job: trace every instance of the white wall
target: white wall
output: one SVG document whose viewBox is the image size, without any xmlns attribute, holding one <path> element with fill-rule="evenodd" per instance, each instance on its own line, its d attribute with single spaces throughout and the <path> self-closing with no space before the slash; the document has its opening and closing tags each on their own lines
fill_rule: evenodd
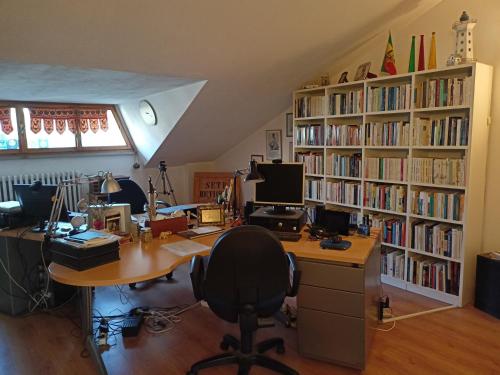
<svg viewBox="0 0 500 375">
<path fill-rule="evenodd" d="M 281 129 L 282 135 L 282 160 L 286 162 L 290 161 L 289 156 L 289 144 L 293 139 L 286 137 L 286 113 L 291 111 L 291 107 L 286 111 L 281 113 L 258 130 L 235 146 L 216 159 L 213 163 L 214 170 L 221 171 L 233 171 L 237 169 L 242 169 L 247 167 L 250 159 L 250 155 L 255 154 L 263 155 L 265 161 L 266 135 L 266 130 Z M 253 198 L 253 184 L 243 184 L 242 187 L 243 198 L 242 203 Z"/>
</svg>

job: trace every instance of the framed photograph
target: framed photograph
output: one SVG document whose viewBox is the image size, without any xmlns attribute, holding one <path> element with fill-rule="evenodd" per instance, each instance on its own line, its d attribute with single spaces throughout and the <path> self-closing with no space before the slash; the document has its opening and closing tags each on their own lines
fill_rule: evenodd
<svg viewBox="0 0 500 375">
<path fill-rule="evenodd" d="M 367 62 L 362 64 L 357 68 L 357 70 L 354 79 L 354 81 L 362 80 L 366 79 L 367 76 L 370 68 L 371 66 L 371 62 Z"/>
<path fill-rule="evenodd" d="M 293 113 L 286 113 L 286 137 L 293 137 Z"/>
<path fill-rule="evenodd" d="M 266 130 L 266 160 L 273 160 L 282 159 L 282 147 L 281 130 Z"/>
<path fill-rule="evenodd" d="M 338 81 L 339 85 L 341 83 L 347 83 L 348 81 L 348 77 L 347 79 L 348 72 L 346 71 L 342 73 Z"/>
<path fill-rule="evenodd" d="M 105 217 L 104 229 L 111 233 L 115 233 L 120 232 L 120 220 L 121 216 L 119 212 L 115 214 L 107 215 Z"/>
<path fill-rule="evenodd" d="M 265 162 L 264 161 L 264 155 L 257 154 L 253 154 L 250 156 L 250 160 L 254 160 L 259 163 Z"/>
<path fill-rule="evenodd" d="M 198 224 L 199 226 L 214 225 L 225 225 L 224 206 L 222 205 L 204 205 L 197 208 Z"/>
</svg>

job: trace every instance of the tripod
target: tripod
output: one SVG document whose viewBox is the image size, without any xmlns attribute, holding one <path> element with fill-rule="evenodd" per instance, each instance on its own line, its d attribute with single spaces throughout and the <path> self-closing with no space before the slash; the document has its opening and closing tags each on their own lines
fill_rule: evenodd
<svg viewBox="0 0 500 375">
<path fill-rule="evenodd" d="M 174 205 L 176 206 L 178 205 L 174 192 L 173 188 L 167 173 L 167 167 L 165 163 L 165 161 L 160 161 L 159 166 L 159 173 L 156 179 L 155 185 L 156 187 L 156 191 L 160 194 L 167 195 L 172 198 L 171 199 Z M 161 191 L 157 188 L 160 181 L 161 179 L 162 185 L 162 189 Z"/>
</svg>

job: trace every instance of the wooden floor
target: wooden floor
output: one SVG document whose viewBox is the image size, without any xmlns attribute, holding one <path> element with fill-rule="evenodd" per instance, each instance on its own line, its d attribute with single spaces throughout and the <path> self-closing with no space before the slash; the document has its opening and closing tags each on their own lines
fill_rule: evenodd
<svg viewBox="0 0 500 375">
<path fill-rule="evenodd" d="M 472 374 L 500 374 L 500 321 L 471 307 L 466 307 L 399 321 L 394 329 L 388 332 L 377 331 L 373 344 L 365 374 Z M 78 315 L 74 306 L 69 305 L 49 315 L 39 314 L 23 318 L 0 315 L 0 374 L 31 375 L 35 374 L 66 375 L 89 375 L 97 373 L 91 359 L 81 357 L 82 344 L 76 324 Z M 167 334 L 151 335 L 143 329 L 139 337 L 125 340 L 118 336 L 114 347 L 102 354 L 110 375 L 149 375 L 154 374 L 183 375 L 193 362 L 218 353 L 221 335 L 228 332 L 237 333 L 237 327 L 220 321 L 208 308 L 198 307 L 182 315 L 182 321 Z M 136 306 L 156 306 L 163 307 L 194 302 L 188 282 L 187 269 L 182 267 L 175 272 L 175 280 L 171 282 L 164 280 L 142 284 L 134 291 L 124 288 L 129 300 L 121 300 L 115 288 L 99 288 L 96 292 L 96 309 L 103 314 L 116 314 Z M 296 331 L 278 325 L 274 328 L 260 329 L 258 339 L 274 336 L 284 336 L 288 350 L 285 355 L 270 354 L 298 370 L 303 375 L 359 374 L 358 371 L 302 358 L 297 354 Z M 434 301 L 384 285 L 384 292 L 391 297 L 395 316 L 442 305 Z M 236 374 L 235 366 L 201 371 L 202 375 L 215 375 Z M 268 375 L 273 373 L 256 367 L 250 372 L 254 375 Z M 67 316 L 73 317 L 74 322 L 70 321 Z M 388 324 L 380 328 L 391 328 Z"/>
</svg>

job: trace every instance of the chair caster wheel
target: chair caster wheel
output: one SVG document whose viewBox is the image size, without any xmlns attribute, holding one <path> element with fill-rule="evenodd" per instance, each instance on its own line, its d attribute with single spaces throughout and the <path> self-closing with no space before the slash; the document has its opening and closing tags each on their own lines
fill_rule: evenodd
<svg viewBox="0 0 500 375">
<path fill-rule="evenodd" d="M 280 345 L 276 347 L 276 352 L 279 354 L 284 354 L 285 352 L 285 347 L 281 345 Z"/>
<path fill-rule="evenodd" d="M 136 289 L 136 283 L 129 283 L 129 288 L 132 289 Z"/>
<path fill-rule="evenodd" d="M 229 344 L 227 342 L 223 341 L 220 344 L 220 349 L 224 351 L 227 351 L 229 348 Z"/>
<path fill-rule="evenodd" d="M 173 276 L 173 272 L 171 272 L 165 275 L 165 276 L 167 280 L 172 280 Z"/>
</svg>

